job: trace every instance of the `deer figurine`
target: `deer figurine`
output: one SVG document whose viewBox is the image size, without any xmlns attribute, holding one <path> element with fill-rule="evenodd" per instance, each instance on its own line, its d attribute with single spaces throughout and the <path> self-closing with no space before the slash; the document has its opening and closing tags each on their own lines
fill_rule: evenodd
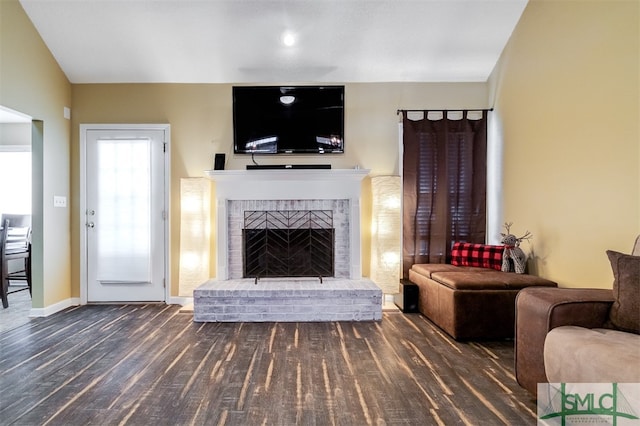
<svg viewBox="0 0 640 426">
<path fill-rule="evenodd" d="M 529 240 L 533 235 L 528 231 L 521 237 L 517 237 L 509 231 L 512 223 L 505 223 L 506 233 L 501 233 L 502 238 L 501 243 L 505 245 L 503 253 L 502 266 L 501 270 L 505 272 L 514 272 L 514 268 L 516 273 L 521 274 L 525 273 L 527 256 L 519 246 L 523 240 Z"/>
</svg>

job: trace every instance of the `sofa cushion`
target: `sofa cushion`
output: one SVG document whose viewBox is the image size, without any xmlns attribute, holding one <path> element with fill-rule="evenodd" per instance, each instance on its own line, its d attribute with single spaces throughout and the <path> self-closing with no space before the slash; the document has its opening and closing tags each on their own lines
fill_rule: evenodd
<svg viewBox="0 0 640 426">
<path fill-rule="evenodd" d="M 452 248 L 451 255 L 451 264 L 458 266 L 466 266 L 488 268 L 497 270 L 501 270 L 504 246 L 500 245 L 490 245 L 459 242 L 455 242 Z"/>
<path fill-rule="evenodd" d="M 615 328 L 622 330 L 640 334 L 640 256 L 632 256 L 609 250 L 607 254 L 611 264 L 614 277 L 613 290 L 614 302 L 610 311 L 609 319 Z"/>
<path fill-rule="evenodd" d="M 503 272 L 487 269 L 486 272 L 480 273 L 469 271 L 461 271 L 453 272 L 447 271 L 431 273 L 431 279 L 439 283 L 456 290 L 518 290 L 532 286 L 539 286 L 556 287 L 557 283 L 537 276 L 507 272 Z"/>
<path fill-rule="evenodd" d="M 563 326 L 552 329 L 546 336 L 544 346 L 544 362 L 546 377 L 550 383 L 574 383 L 578 382 L 601 383 L 640 382 L 640 335 L 609 329 L 591 329 L 573 326 Z"/>
<path fill-rule="evenodd" d="M 432 274 L 436 272 L 487 272 L 491 271 L 491 269 L 475 267 L 463 267 L 457 266 L 450 264 L 414 264 L 411 268 L 414 272 L 424 276 L 431 279 Z"/>
</svg>

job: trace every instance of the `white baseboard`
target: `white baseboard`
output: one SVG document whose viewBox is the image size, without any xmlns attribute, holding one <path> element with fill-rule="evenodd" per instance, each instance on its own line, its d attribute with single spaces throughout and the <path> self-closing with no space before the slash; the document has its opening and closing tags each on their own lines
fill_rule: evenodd
<svg viewBox="0 0 640 426">
<path fill-rule="evenodd" d="M 80 298 L 70 298 L 43 308 L 33 308 L 30 310 L 29 317 L 46 317 L 61 311 L 67 308 L 72 306 L 76 306 L 80 305 Z"/>
<path fill-rule="evenodd" d="M 61 311 L 69 307 L 82 305 L 81 304 L 80 298 L 70 298 L 43 308 L 32 308 L 29 313 L 29 317 L 35 318 L 36 317 L 46 317 Z M 175 296 L 168 299 L 167 304 L 175 304 L 183 306 L 188 305 L 193 303 L 193 297 L 188 297 Z"/>
<path fill-rule="evenodd" d="M 193 297 L 177 296 L 170 296 L 168 300 L 167 299 L 167 304 L 175 304 L 183 306 L 188 305 L 193 303 Z"/>
</svg>

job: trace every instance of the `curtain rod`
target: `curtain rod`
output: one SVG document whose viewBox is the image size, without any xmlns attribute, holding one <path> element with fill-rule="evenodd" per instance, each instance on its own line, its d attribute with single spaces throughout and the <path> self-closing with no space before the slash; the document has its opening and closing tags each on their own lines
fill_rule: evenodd
<svg viewBox="0 0 640 426">
<path fill-rule="evenodd" d="M 411 109 L 407 110 L 398 109 L 395 114 L 399 114 L 401 112 L 425 112 L 423 111 L 432 112 L 450 112 L 471 111 L 493 111 L 493 108 L 480 108 L 476 109 L 472 108 L 465 108 L 461 109 L 436 109 L 414 110 Z"/>
</svg>

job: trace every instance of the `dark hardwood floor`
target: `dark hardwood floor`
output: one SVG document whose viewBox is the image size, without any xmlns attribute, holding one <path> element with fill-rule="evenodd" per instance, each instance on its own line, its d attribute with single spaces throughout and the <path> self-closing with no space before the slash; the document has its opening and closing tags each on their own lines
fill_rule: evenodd
<svg viewBox="0 0 640 426">
<path fill-rule="evenodd" d="M 456 343 L 419 314 L 385 313 L 381 322 L 301 323 L 193 323 L 191 314 L 180 313 L 177 305 L 105 305 L 77 307 L 48 317 L 33 320 L 0 336 L 0 424 L 5 425 L 225 425 L 501 425 L 535 425 L 535 398 L 517 385 L 513 372 L 513 341 Z"/>
</svg>

